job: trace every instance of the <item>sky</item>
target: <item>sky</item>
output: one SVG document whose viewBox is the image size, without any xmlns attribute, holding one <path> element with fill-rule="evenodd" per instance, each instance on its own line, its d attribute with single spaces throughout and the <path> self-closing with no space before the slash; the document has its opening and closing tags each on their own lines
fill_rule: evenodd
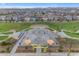
<svg viewBox="0 0 79 59">
<path fill-rule="evenodd" d="M 36 8 L 41 7 L 39 8 L 52 7 L 79 7 L 79 3 L 0 3 L 0 8 Z"/>
</svg>

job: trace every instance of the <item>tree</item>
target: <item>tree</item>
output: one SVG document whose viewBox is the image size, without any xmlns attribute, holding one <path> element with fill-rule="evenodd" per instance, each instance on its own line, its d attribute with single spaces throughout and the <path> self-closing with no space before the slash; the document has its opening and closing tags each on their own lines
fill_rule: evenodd
<svg viewBox="0 0 79 59">
<path fill-rule="evenodd" d="M 62 43 L 59 47 L 58 51 L 61 52 L 63 52 L 63 49 L 64 47 Z"/>
</svg>

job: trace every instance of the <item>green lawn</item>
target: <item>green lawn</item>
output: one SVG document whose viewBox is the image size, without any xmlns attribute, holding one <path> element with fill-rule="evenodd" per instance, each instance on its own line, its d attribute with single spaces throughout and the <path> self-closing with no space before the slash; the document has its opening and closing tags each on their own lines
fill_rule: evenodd
<svg viewBox="0 0 79 59">
<path fill-rule="evenodd" d="M 79 33 L 77 33 L 65 32 L 66 34 L 72 37 L 74 37 L 79 38 Z"/>
<path fill-rule="evenodd" d="M 62 29 L 68 30 L 74 32 L 78 30 L 79 28 L 79 22 L 63 22 L 65 23 L 61 22 L 63 23 L 59 22 L 55 23 L 51 23 L 47 22 L 49 23 L 45 22 L 43 23 L 40 24 L 44 24 L 45 24 L 49 26 L 50 28 L 55 29 L 59 31 Z M 9 23 L 0 23 L 0 32 L 9 31 L 9 30 L 14 29 L 17 31 L 19 31 L 23 29 L 31 27 L 29 26 L 35 24 L 39 24 L 41 23 L 11 23 L 7 22 Z"/>
<path fill-rule="evenodd" d="M 26 28 L 29 28 L 30 24 L 28 23 L 0 23 L 0 32 L 3 32 L 8 31 L 14 29 L 17 31 L 19 31 Z"/>
<path fill-rule="evenodd" d="M 52 29 L 56 29 L 56 30 L 60 31 L 61 29 L 68 30 L 64 32 L 68 35 L 72 37 L 76 37 L 76 38 L 79 38 L 79 33 L 75 33 L 76 31 L 79 30 L 79 22 L 69 22 L 68 24 L 66 21 L 65 23 L 52 23 L 52 24 L 51 23 L 49 25 L 50 28 L 52 28 Z M 67 32 L 67 31 L 70 31 L 70 32 Z M 73 32 L 71 33 L 71 32 Z"/>
<path fill-rule="evenodd" d="M 61 31 L 59 30 L 63 29 L 74 32 L 78 30 L 79 30 L 79 22 L 67 22 L 69 23 L 65 22 L 63 23 L 50 23 L 48 24 L 50 28 L 57 29 L 55 30 Z"/>
<path fill-rule="evenodd" d="M 2 32 L 2 34 L 12 34 L 14 32 Z"/>
<path fill-rule="evenodd" d="M 9 36 L 0 36 L 0 40 L 3 40 L 7 38 Z"/>
<path fill-rule="evenodd" d="M 62 29 L 73 32 L 73 33 L 68 32 L 65 33 L 73 37 L 78 37 L 79 39 L 79 34 L 78 33 L 74 33 L 75 32 L 78 30 L 79 30 L 79 22 L 57 22 L 55 23 L 43 22 L 29 23 L 11 23 L 7 22 L 9 23 L 0 23 L 0 32 L 4 32 L 14 29 L 17 31 L 20 31 L 26 28 L 31 28 L 30 27 L 31 25 L 40 24 L 44 24 L 45 26 L 45 24 L 49 26 L 49 28 L 54 29 L 58 31 L 60 31 Z M 26 29 L 26 30 L 27 30 L 28 29 Z M 1 37 L 1 39 L 2 39 L 2 38 Z"/>
</svg>

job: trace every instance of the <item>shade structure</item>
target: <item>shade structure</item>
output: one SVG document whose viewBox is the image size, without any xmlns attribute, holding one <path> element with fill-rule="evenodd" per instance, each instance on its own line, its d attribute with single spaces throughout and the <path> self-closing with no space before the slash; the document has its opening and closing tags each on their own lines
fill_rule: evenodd
<svg viewBox="0 0 79 59">
<path fill-rule="evenodd" d="M 33 42 L 29 39 L 27 39 L 24 41 L 24 45 L 28 46 L 29 45 Z"/>
<path fill-rule="evenodd" d="M 53 45 L 55 42 L 53 40 L 49 39 L 47 41 L 48 45 Z"/>
</svg>

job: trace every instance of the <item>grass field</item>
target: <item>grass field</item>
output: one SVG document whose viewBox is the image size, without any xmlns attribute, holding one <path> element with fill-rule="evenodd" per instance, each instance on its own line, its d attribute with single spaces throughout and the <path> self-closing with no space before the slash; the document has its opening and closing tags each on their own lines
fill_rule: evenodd
<svg viewBox="0 0 79 59">
<path fill-rule="evenodd" d="M 62 29 L 69 31 L 72 31 L 70 32 L 64 32 L 67 34 L 71 36 L 71 37 L 75 37 L 79 38 L 79 33 L 73 33 L 76 32 L 78 29 L 79 31 L 79 22 L 59 22 L 55 23 L 43 22 L 37 22 L 35 23 L 0 23 L 0 32 L 4 32 L 14 29 L 17 31 L 20 31 L 26 28 L 30 28 L 31 25 L 33 25 L 37 24 L 35 25 L 40 24 L 44 24 L 45 26 L 45 24 L 49 26 L 49 28 L 54 29 L 58 31 L 60 31 Z M 71 32 L 72 32 L 72 33 L 71 34 Z"/>
<path fill-rule="evenodd" d="M 0 23 L 0 32 L 3 32 L 8 31 L 14 29 L 17 31 L 19 31 L 26 28 L 29 28 L 31 24 L 29 23 Z"/>
<path fill-rule="evenodd" d="M 79 22 L 65 22 L 59 23 L 61 22 L 54 23 L 50 23 L 44 22 L 46 23 L 42 23 L 41 24 L 45 24 L 49 26 L 50 28 L 55 29 L 59 31 L 62 29 L 68 30 L 74 32 L 78 30 L 79 30 Z M 0 23 L 0 32 L 8 31 L 12 29 L 15 29 L 17 31 L 27 28 L 31 27 L 29 26 L 35 24 L 40 24 L 40 23 Z"/>
<path fill-rule="evenodd" d="M 67 31 L 64 31 L 66 34 L 72 37 L 79 38 L 79 33 L 74 33 L 79 30 L 79 22 L 67 22 L 69 23 L 66 22 L 64 23 L 55 23 L 51 24 L 50 22 L 49 26 L 50 28 L 60 31 L 62 29 Z"/>
<path fill-rule="evenodd" d="M 74 37 L 79 38 L 79 33 L 77 33 L 65 32 L 66 34 L 72 37 Z"/>
<path fill-rule="evenodd" d="M 0 36 L 0 40 L 6 39 L 8 36 Z"/>
<path fill-rule="evenodd" d="M 59 31 L 62 29 L 74 32 L 78 30 L 79 30 L 79 22 L 67 22 L 69 23 L 65 22 L 63 23 L 50 23 L 49 26 L 51 28 L 53 28 Z"/>
</svg>

